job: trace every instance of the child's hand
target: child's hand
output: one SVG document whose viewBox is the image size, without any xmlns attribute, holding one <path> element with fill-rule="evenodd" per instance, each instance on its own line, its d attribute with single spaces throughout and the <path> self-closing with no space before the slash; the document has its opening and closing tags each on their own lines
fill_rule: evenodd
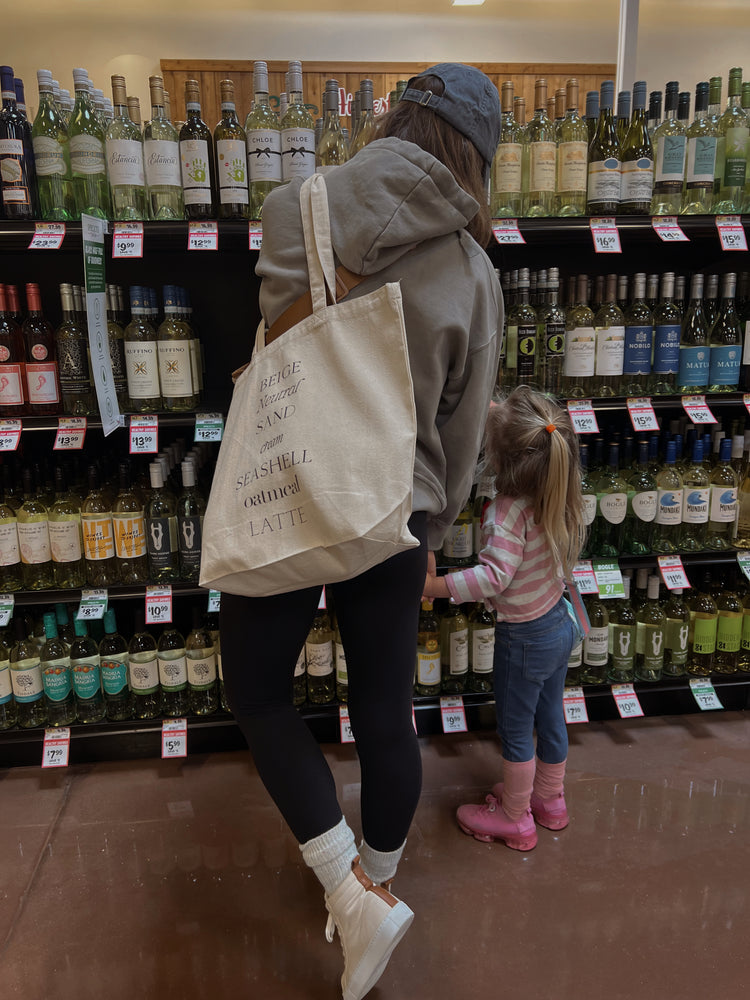
<svg viewBox="0 0 750 1000">
<path fill-rule="evenodd" d="M 437 576 L 435 553 L 429 551 L 428 555 L 427 572 L 423 592 L 423 598 L 432 600 L 437 597 L 450 597 L 445 578 Z"/>
</svg>

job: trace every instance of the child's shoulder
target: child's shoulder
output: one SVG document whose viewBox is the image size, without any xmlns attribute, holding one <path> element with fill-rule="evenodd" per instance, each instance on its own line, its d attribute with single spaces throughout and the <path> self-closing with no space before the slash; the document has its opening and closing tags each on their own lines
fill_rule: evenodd
<svg viewBox="0 0 750 1000">
<path fill-rule="evenodd" d="M 491 503 L 488 509 L 488 519 L 507 527 L 518 522 L 526 522 L 533 521 L 533 505 L 527 497 L 512 497 L 504 495 L 497 495 Z"/>
</svg>

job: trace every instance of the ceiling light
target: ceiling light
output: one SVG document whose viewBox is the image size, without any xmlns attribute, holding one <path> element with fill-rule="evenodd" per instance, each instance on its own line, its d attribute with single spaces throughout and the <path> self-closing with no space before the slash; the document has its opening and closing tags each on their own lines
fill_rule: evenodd
<svg viewBox="0 0 750 1000">
<path fill-rule="evenodd" d="M 482 5 L 486 0 L 452 0 L 452 6 L 467 6 Z"/>
</svg>

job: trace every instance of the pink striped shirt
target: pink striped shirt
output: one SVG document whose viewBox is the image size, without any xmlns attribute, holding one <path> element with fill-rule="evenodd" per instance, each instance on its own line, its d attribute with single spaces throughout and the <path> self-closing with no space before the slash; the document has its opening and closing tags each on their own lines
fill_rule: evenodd
<svg viewBox="0 0 750 1000">
<path fill-rule="evenodd" d="M 545 614 L 559 601 L 564 589 L 561 567 L 556 563 L 543 530 L 534 521 L 533 506 L 528 499 L 497 496 L 486 509 L 482 524 L 482 548 L 477 566 L 449 574 L 445 577 L 450 594 L 458 603 L 486 601 L 496 610 L 499 620 L 513 622 L 531 621 Z"/>
</svg>

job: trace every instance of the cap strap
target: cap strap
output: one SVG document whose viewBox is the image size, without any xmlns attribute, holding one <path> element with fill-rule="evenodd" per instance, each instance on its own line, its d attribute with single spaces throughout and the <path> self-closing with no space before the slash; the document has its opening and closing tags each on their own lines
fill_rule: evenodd
<svg viewBox="0 0 750 1000">
<path fill-rule="evenodd" d="M 440 104 L 440 97 L 431 91 L 424 91 L 413 88 L 407 88 L 400 99 L 411 101 L 420 105 L 435 108 Z"/>
</svg>

